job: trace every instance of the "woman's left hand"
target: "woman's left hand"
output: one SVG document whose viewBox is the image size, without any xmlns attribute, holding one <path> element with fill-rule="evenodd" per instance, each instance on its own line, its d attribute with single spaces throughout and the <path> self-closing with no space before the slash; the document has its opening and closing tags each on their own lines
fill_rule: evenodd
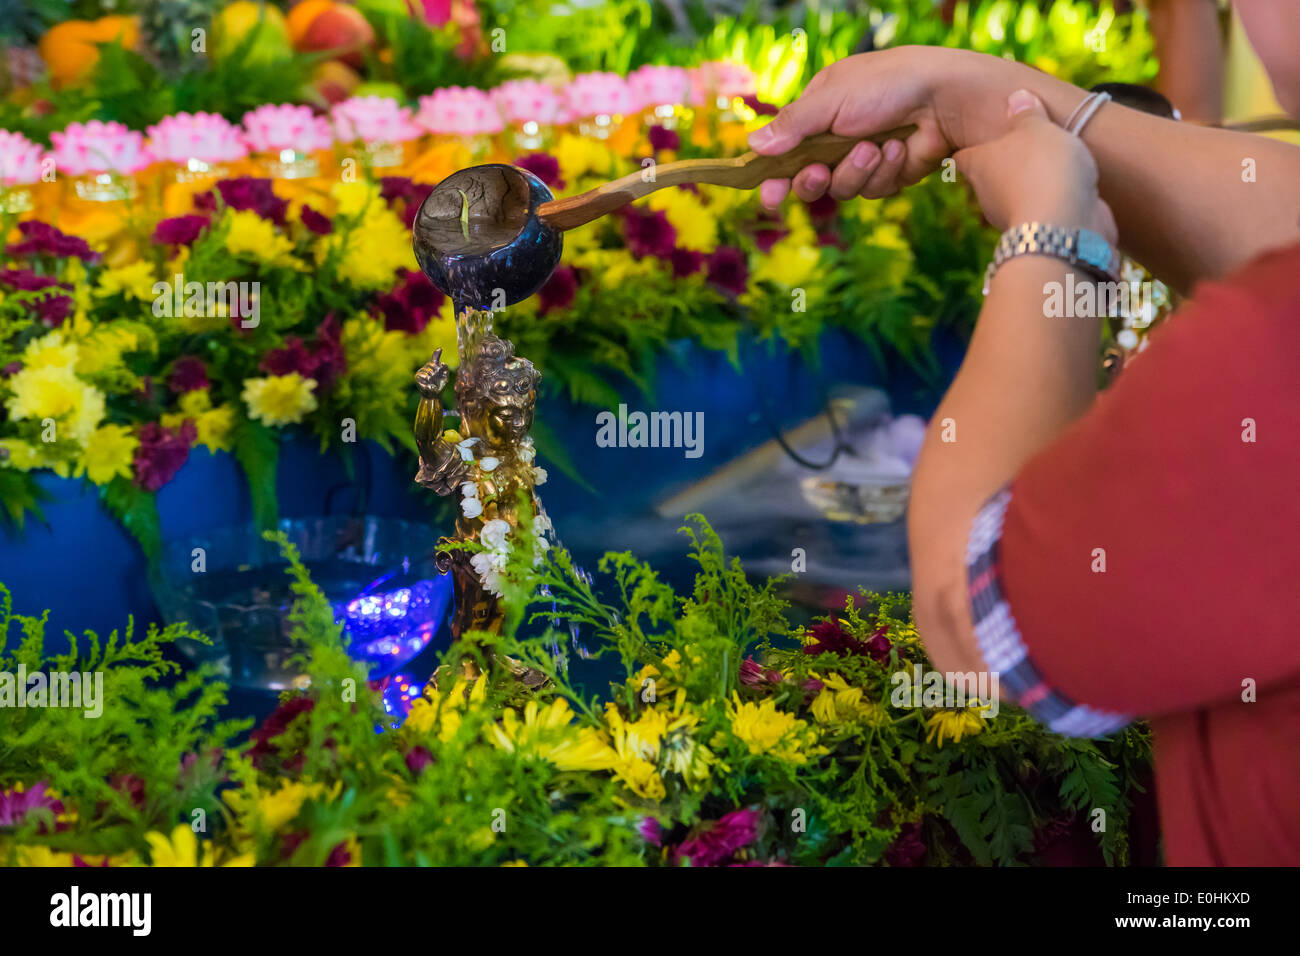
<svg viewBox="0 0 1300 956">
<path fill-rule="evenodd" d="M 954 156 L 959 172 L 970 182 L 986 218 L 1000 230 L 1025 222 L 1039 222 L 1065 227 L 1084 227 L 1096 232 L 1114 246 L 1117 232 L 1112 212 L 1098 194 L 1096 162 L 1083 142 L 1051 121 L 1041 101 L 1029 91 L 1018 90 L 1008 98 L 1008 133 L 988 143 L 958 151 Z"/>
</svg>

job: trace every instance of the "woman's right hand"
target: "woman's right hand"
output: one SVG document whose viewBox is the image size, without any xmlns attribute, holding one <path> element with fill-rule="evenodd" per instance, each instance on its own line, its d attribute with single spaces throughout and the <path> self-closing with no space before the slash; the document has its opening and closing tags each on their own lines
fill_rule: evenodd
<svg viewBox="0 0 1300 956">
<path fill-rule="evenodd" d="M 759 189 L 764 206 L 775 208 L 791 190 L 808 203 L 828 192 L 836 199 L 884 197 L 921 180 L 956 150 L 983 144 L 1005 132 L 1005 103 L 1015 89 L 1036 87 L 1039 81 L 1059 83 L 1030 68 L 992 56 L 947 48 L 916 46 L 855 55 L 832 64 L 815 75 L 799 98 L 781 110 L 769 125 L 751 133 L 748 144 L 757 152 L 768 155 L 783 154 L 807 137 L 828 131 L 845 137 L 864 136 L 911 123 L 918 128 L 902 142 L 891 140 L 879 147 L 864 140 L 832 171 L 822 163 L 806 167 L 791 180 L 767 180 Z"/>
</svg>

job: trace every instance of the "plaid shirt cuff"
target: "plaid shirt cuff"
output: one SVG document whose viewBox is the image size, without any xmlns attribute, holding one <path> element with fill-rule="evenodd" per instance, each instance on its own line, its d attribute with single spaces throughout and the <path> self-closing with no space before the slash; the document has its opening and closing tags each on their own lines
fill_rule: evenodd
<svg viewBox="0 0 1300 956">
<path fill-rule="evenodd" d="M 1004 488 L 989 500 L 975 518 L 967 547 L 968 586 L 977 641 L 987 669 L 998 674 L 1000 687 L 1018 705 L 1053 731 L 1067 736 L 1084 737 L 1108 736 L 1131 722 L 1132 717 L 1091 708 L 1077 703 L 1047 684 L 1030 657 L 1003 592 L 1000 547 L 1004 519 L 1011 496 L 1010 488 Z"/>
</svg>

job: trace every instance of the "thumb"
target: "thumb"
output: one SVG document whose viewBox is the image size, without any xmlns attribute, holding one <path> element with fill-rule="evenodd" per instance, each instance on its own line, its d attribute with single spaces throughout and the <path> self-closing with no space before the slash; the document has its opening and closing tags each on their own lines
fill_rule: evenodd
<svg viewBox="0 0 1300 956">
<path fill-rule="evenodd" d="M 1018 125 L 1031 118 L 1050 119 L 1044 104 L 1035 94 L 1025 89 L 1019 89 L 1008 96 L 1007 111 L 1007 117 L 1013 126 Z"/>
<path fill-rule="evenodd" d="M 844 95 L 833 84 L 823 83 L 809 88 L 796 100 L 781 109 L 769 124 L 750 133 L 748 143 L 751 149 L 762 154 L 771 155 L 784 153 L 800 143 L 806 137 L 828 131 L 837 115 Z"/>
</svg>

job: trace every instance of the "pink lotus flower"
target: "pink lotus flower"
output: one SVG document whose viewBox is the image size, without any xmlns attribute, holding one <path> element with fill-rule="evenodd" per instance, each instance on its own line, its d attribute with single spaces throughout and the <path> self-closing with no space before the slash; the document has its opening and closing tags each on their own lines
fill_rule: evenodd
<svg viewBox="0 0 1300 956">
<path fill-rule="evenodd" d="M 563 92 L 570 119 L 603 115 L 621 115 L 636 111 L 639 106 L 627 81 L 614 73 L 594 72 L 576 75 Z"/>
<path fill-rule="evenodd" d="M 21 134 L 0 130 L 0 185 L 9 186 L 30 184 L 40 181 L 43 150 Z"/>
<path fill-rule="evenodd" d="M 335 105 L 331 112 L 335 132 L 339 141 L 344 142 L 388 143 L 392 144 L 417 139 L 422 135 L 422 130 L 413 122 L 411 109 L 402 106 L 394 99 L 374 95 L 353 97 Z"/>
<path fill-rule="evenodd" d="M 434 90 L 431 94 L 421 97 L 416 122 L 429 133 L 468 136 L 497 133 L 504 128 L 501 112 L 490 94 L 483 90 L 453 86 Z"/>
<path fill-rule="evenodd" d="M 664 105 L 681 105 L 686 103 L 690 95 L 691 79 L 689 72 L 683 67 L 646 65 L 632 73 L 628 78 L 628 83 L 637 106 L 643 109 Z"/>
<path fill-rule="evenodd" d="M 183 112 L 165 118 L 155 125 L 148 127 L 150 152 L 155 158 L 183 165 L 192 159 L 207 163 L 231 162 L 244 158 L 248 152 L 248 147 L 239 129 L 220 115 L 202 112 L 193 114 Z"/>
<path fill-rule="evenodd" d="M 534 80 L 521 79 L 504 82 L 490 92 L 506 121 L 516 125 L 531 121 L 551 125 L 567 122 L 564 99 L 551 84 Z"/>
<path fill-rule="evenodd" d="M 754 74 L 746 65 L 729 61 L 716 61 L 702 64 L 692 73 L 692 86 L 691 105 L 701 105 L 713 98 L 722 97 L 727 99 L 752 95 L 756 92 L 756 79 Z"/>
<path fill-rule="evenodd" d="M 280 152 L 286 150 L 307 153 L 332 147 L 334 140 L 333 130 L 328 119 L 315 115 L 309 107 L 286 104 L 267 104 L 245 114 L 242 121 L 248 143 L 253 152 Z"/>
<path fill-rule="evenodd" d="M 143 169 L 153 161 L 145 147 L 143 135 L 136 131 L 132 131 L 120 123 L 93 120 L 87 123 L 71 123 L 64 131 L 50 134 L 54 149 L 52 153 L 57 169 L 66 174 L 76 176 L 92 173 L 106 173 L 131 174 Z"/>
</svg>

